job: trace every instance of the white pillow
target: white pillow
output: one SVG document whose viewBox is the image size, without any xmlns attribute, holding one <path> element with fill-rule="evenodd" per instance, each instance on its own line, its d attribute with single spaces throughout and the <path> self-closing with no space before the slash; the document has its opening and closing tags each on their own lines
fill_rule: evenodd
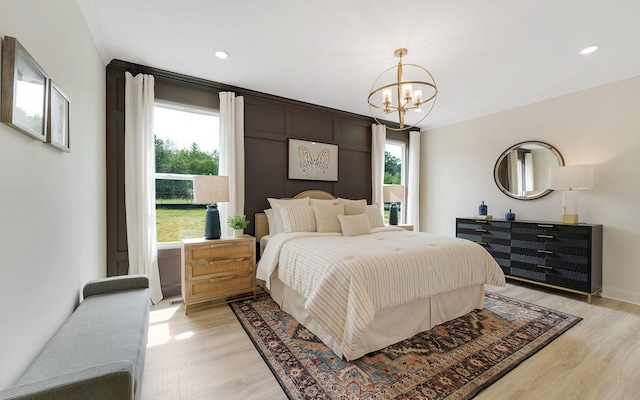
<svg viewBox="0 0 640 400">
<path fill-rule="evenodd" d="M 313 206 L 316 222 L 317 232 L 341 232 L 341 227 L 338 219 L 338 215 L 344 215 L 344 207 L 341 203 L 337 205 L 315 205 Z"/>
<path fill-rule="evenodd" d="M 273 211 L 272 220 L 273 218 L 273 225 L 267 216 L 270 229 L 269 233 L 272 234 L 280 233 L 284 232 L 284 226 L 280 210 L 284 206 L 309 206 L 309 197 L 298 199 L 287 199 L 269 198 L 267 199 Z M 275 231 L 271 230 L 272 225 L 275 229 Z"/>
<path fill-rule="evenodd" d="M 381 209 L 378 205 L 367 205 L 365 211 L 367 217 L 371 228 L 380 227 L 385 227 L 384 219 L 382 214 Z"/>
<path fill-rule="evenodd" d="M 309 204 L 313 206 L 314 205 L 333 205 L 338 204 L 338 200 L 336 199 L 318 199 L 310 198 L 309 200 Z"/>
<path fill-rule="evenodd" d="M 313 207 L 309 206 L 288 206 L 286 207 L 281 207 L 280 212 L 283 224 L 283 230 L 285 233 L 294 232 L 316 232 L 316 222 Z"/>
<path fill-rule="evenodd" d="M 371 234 L 371 228 L 367 217 L 364 213 L 356 215 L 338 215 L 342 231 L 344 237 L 354 236 L 367 234 Z"/>
<path fill-rule="evenodd" d="M 266 215 L 269 229 L 269 234 L 272 235 L 283 232 L 284 228 L 283 229 L 282 219 L 279 212 L 274 209 L 265 209 L 264 211 Z"/>
<path fill-rule="evenodd" d="M 341 198 L 338 198 L 338 204 L 344 204 L 345 215 L 355 215 L 364 213 L 367 205 L 367 199 L 353 200 Z"/>
</svg>

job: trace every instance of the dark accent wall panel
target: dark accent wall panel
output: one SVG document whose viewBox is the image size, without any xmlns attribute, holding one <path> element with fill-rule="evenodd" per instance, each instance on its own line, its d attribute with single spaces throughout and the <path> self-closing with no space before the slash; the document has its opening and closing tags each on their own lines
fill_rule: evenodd
<svg viewBox="0 0 640 400">
<path fill-rule="evenodd" d="M 329 115 L 314 115 L 307 112 L 303 113 L 299 112 L 291 112 L 292 127 L 291 128 L 290 137 L 300 139 L 334 144 L 334 119 Z"/>
</svg>

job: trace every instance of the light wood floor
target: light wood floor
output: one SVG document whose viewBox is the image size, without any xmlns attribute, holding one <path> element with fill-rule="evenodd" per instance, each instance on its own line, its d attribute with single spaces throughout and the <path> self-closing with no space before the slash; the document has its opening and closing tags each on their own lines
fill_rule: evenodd
<svg viewBox="0 0 640 400">
<path fill-rule="evenodd" d="M 597 400 L 604 399 L 640 399 L 640 306 L 596 297 L 590 306 L 585 297 L 510 281 L 506 288 L 486 287 L 491 291 L 582 317 L 582 321 L 477 396 L 476 399 L 563 399 Z M 287 399 L 284 393 L 228 306 L 223 306 L 195 312 L 185 316 L 181 305 L 166 300 L 151 309 L 149 339 L 146 357 L 142 394 L 144 400 L 212 399 L 239 400 Z"/>
</svg>

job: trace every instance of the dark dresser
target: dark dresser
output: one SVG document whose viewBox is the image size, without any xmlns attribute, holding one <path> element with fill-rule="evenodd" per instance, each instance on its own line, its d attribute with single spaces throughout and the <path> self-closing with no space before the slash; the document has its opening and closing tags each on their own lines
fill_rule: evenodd
<svg viewBox="0 0 640 400">
<path fill-rule="evenodd" d="M 492 219 L 456 218 L 456 236 L 473 241 L 484 246 L 502 268 L 507 278 L 519 280 L 586 295 L 590 304 L 592 300 L 592 294 L 599 292 L 602 287 L 602 225 L 584 224 L 566 224 L 554 222 L 530 221 L 511 221 Z"/>
</svg>

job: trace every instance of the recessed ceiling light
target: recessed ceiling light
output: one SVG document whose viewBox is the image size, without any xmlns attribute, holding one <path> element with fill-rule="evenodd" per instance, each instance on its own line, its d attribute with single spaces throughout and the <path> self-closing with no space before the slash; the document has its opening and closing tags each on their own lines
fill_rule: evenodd
<svg viewBox="0 0 640 400">
<path fill-rule="evenodd" d="M 589 46 L 580 51 L 580 54 L 584 55 L 589 54 L 595 52 L 598 48 L 598 46 Z"/>
<path fill-rule="evenodd" d="M 216 57 L 220 59 L 227 59 L 229 56 L 230 55 L 226 52 L 221 50 L 215 52 Z"/>
</svg>

